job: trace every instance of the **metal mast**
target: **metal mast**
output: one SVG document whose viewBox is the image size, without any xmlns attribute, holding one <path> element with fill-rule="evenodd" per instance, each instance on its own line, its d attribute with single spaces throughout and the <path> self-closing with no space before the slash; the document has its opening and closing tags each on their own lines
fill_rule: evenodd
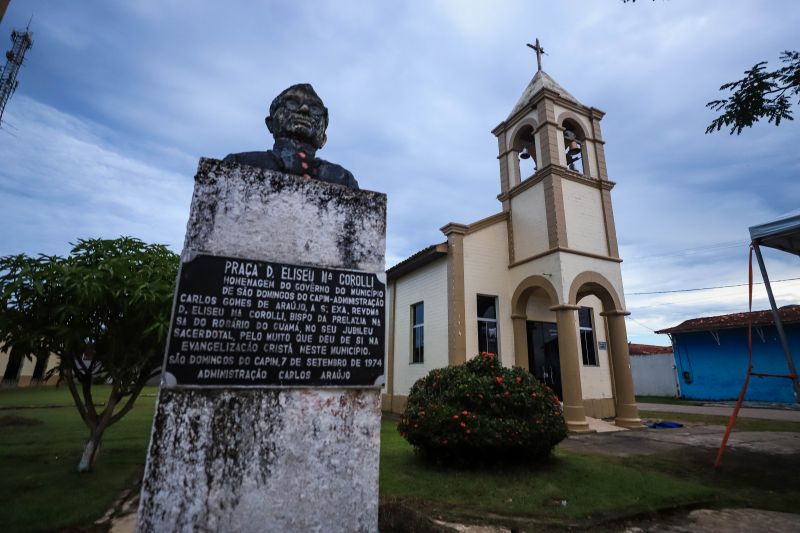
<svg viewBox="0 0 800 533">
<path fill-rule="evenodd" d="M 12 48 L 6 54 L 7 61 L 0 74 L 0 124 L 1 126 L 4 110 L 9 99 L 16 89 L 18 85 L 17 76 L 18 72 L 24 61 L 24 56 L 28 49 L 32 47 L 33 42 L 32 37 L 32 33 L 27 26 L 25 31 L 20 32 L 14 29 L 11 34 Z"/>
</svg>

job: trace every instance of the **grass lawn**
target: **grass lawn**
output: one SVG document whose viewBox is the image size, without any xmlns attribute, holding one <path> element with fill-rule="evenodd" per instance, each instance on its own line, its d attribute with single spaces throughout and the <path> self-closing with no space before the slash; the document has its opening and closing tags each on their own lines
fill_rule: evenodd
<svg viewBox="0 0 800 533">
<path fill-rule="evenodd" d="M 4 502 L 0 520 L 0 531 L 18 532 L 49 531 L 72 525 L 86 525 L 103 515 L 122 491 L 132 486 L 141 474 L 145 460 L 155 400 L 155 388 L 146 388 L 131 412 L 106 432 L 94 471 L 87 474 L 77 474 L 77 466 L 88 431 L 78 415 L 66 386 L 0 390 L 0 501 Z M 108 394 L 108 387 L 96 387 L 95 400 L 101 403 Z"/>
<path fill-rule="evenodd" d="M 686 503 L 714 499 L 713 490 L 699 483 L 651 470 L 627 466 L 622 461 L 605 457 L 587 456 L 558 451 L 550 462 L 540 467 L 494 471 L 463 471 L 425 466 L 418 460 L 409 444 L 398 435 L 395 421 L 384 419 L 381 438 L 382 448 L 380 482 L 381 496 L 385 498 L 409 498 L 435 503 L 438 510 L 454 516 L 481 517 L 489 513 L 502 515 L 572 521 L 579 518 L 617 516 L 628 513 L 646 512 Z M 566 499 L 566 507 L 560 504 Z"/>
<path fill-rule="evenodd" d="M 707 402 L 683 399 L 684 398 L 669 397 L 659 396 L 637 395 L 636 400 L 637 403 L 651 403 L 658 404 L 681 405 L 701 406 L 706 404 Z"/>
<path fill-rule="evenodd" d="M 773 456 L 755 456 L 743 462 L 767 461 L 761 466 L 738 471 L 732 467 L 727 473 L 709 471 L 708 457 L 639 457 L 622 459 L 557 452 L 550 462 L 538 468 L 461 471 L 430 467 L 418 461 L 411 448 L 397 433 L 395 419 L 383 420 L 380 483 L 382 501 L 400 502 L 447 517 L 480 520 L 492 515 L 555 523 L 580 523 L 583 519 L 598 520 L 699 502 L 729 503 L 790 511 L 800 499 L 800 486 L 794 475 L 800 465 L 772 466 Z M 44 388 L 0 390 L 0 501 L 5 502 L 0 517 L 0 531 L 50 531 L 72 526 L 85 526 L 102 516 L 123 491 L 134 486 L 142 474 L 157 389 L 146 388 L 135 407 L 122 421 L 108 430 L 93 473 L 77 474 L 77 465 L 87 431 L 77 413 L 66 388 Z M 757 420 L 738 420 L 738 431 L 800 431 L 800 424 Z M 656 418 L 724 425 L 726 418 L 666 413 L 644 413 Z M 95 396 L 99 403 L 108 391 L 100 387 Z"/>
</svg>

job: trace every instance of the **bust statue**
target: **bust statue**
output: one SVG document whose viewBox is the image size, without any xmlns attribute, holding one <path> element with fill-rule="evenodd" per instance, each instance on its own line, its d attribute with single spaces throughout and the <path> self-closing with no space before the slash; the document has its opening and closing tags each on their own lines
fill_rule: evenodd
<svg viewBox="0 0 800 533">
<path fill-rule="evenodd" d="M 271 103 L 268 115 L 265 120 L 267 127 L 275 139 L 272 150 L 229 154 L 224 158 L 224 162 L 234 162 L 268 170 L 273 170 L 301 176 L 306 180 L 314 179 L 359 189 L 358 183 L 350 172 L 339 165 L 317 158 L 316 153 L 325 143 L 327 139 L 325 132 L 328 124 L 328 111 L 310 84 L 296 84 L 284 90 Z"/>
</svg>

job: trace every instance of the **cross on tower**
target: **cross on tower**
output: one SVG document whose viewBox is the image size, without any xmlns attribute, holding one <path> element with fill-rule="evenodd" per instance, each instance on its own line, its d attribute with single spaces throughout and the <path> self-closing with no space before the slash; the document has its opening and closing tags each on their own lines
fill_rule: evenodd
<svg viewBox="0 0 800 533">
<path fill-rule="evenodd" d="M 540 44 L 538 37 L 535 41 L 535 45 L 528 43 L 527 42 L 527 46 L 531 48 L 536 52 L 537 60 L 538 71 L 542 70 L 541 58 L 542 54 L 545 54 L 544 48 Z"/>
</svg>

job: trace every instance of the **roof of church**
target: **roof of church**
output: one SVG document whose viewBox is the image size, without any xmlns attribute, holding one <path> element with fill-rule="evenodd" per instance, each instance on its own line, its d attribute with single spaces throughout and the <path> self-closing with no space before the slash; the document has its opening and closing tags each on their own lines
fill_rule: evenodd
<svg viewBox="0 0 800 533">
<path fill-rule="evenodd" d="M 429 246 L 419 251 L 390 268 L 386 271 L 387 275 L 387 281 L 400 277 L 436 259 L 447 255 L 447 241 Z"/>
<path fill-rule="evenodd" d="M 509 118 L 516 113 L 526 105 L 540 92 L 545 88 L 560 94 L 561 97 L 576 104 L 581 104 L 578 100 L 551 78 L 545 71 L 537 71 L 520 98 L 512 110 L 508 117 Z"/>
</svg>

